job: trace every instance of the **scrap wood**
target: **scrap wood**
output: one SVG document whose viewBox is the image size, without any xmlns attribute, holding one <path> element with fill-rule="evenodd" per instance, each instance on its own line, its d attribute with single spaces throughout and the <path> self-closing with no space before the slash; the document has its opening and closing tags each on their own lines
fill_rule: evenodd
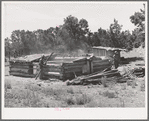
<svg viewBox="0 0 149 121">
<path fill-rule="evenodd" d="M 113 76 L 120 75 L 117 69 L 112 70 L 108 71 L 105 71 L 109 68 L 107 68 L 101 72 L 98 72 L 97 74 L 97 72 L 93 74 L 88 75 L 84 76 L 80 76 L 70 81 L 67 81 L 66 83 L 67 85 L 74 84 L 79 84 L 88 83 L 92 81 L 95 82 L 100 83 L 101 81 L 101 77 L 106 76 L 106 77 L 111 76 L 109 77 Z"/>
</svg>

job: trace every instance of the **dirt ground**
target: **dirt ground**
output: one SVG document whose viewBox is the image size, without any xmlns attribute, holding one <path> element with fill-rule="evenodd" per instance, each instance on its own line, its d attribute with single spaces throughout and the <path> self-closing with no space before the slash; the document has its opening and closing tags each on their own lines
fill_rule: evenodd
<svg viewBox="0 0 149 121">
<path fill-rule="evenodd" d="M 79 85 L 75 85 L 67 86 L 66 83 L 59 80 L 36 80 L 33 78 L 27 78 L 11 76 L 7 75 L 6 77 L 5 75 L 5 107 L 144 107 L 145 105 L 145 94 L 144 87 L 142 87 L 142 84 L 144 84 L 144 78 L 136 78 L 136 79 L 132 81 L 135 82 L 134 85 L 130 85 L 127 83 L 113 83 L 113 81 L 107 83 L 108 87 L 104 87 L 104 85 L 85 85 L 87 86 Z"/>
<path fill-rule="evenodd" d="M 98 85 L 92 85 L 92 84 L 84 86 L 82 85 L 72 85 L 67 86 L 66 83 L 59 80 L 54 79 L 46 80 L 36 80 L 33 78 L 27 78 L 12 76 L 9 75 L 9 66 L 5 66 L 5 102 L 5 107 L 145 107 L 145 78 L 139 78 L 129 79 L 124 83 L 116 83 L 118 79 L 114 78 L 116 80 L 114 81 L 112 80 L 108 82 L 106 82 L 106 87 L 104 84 Z M 130 62 L 129 66 L 134 67 L 135 63 L 141 63 L 138 61 L 134 62 Z M 124 65 L 121 65 L 122 68 Z M 127 67 L 128 65 L 124 66 Z"/>
</svg>

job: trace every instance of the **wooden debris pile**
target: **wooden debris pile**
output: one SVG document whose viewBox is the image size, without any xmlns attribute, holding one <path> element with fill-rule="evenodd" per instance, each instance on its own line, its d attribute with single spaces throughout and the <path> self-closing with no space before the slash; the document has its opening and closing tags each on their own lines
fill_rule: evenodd
<svg viewBox="0 0 149 121">
<path fill-rule="evenodd" d="M 145 75 L 145 64 L 135 64 L 136 66 L 133 70 L 133 74 L 138 77 L 144 77 Z"/>
<path fill-rule="evenodd" d="M 67 80 L 66 84 L 69 85 L 84 85 L 92 83 L 93 84 L 101 84 L 102 82 L 102 77 L 110 78 L 115 76 L 120 77 L 120 74 L 117 69 L 111 70 L 109 70 L 110 68 L 111 67 L 107 68 L 103 71 L 101 72 L 102 71 L 94 73 L 89 75 L 83 76 L 78 77 L 70 81 L 71 80 Z"/>
</svg>

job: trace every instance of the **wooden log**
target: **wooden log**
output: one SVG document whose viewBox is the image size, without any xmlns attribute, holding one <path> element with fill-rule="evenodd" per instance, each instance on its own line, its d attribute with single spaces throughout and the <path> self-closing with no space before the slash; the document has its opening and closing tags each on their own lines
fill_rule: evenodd
<svg viewBox="0 0 149 121">
<path fill-rule="evenodd" d="M 97 62 L 93 62 L 93 66 L 102 65 L 109 65 L 111 63 L 109 62 L 103 62 L 101 63 Z"/>
<path fill-rule="evenodd" d="M 25 65 L 23 66 L 28 65 L 34 65 L 32 63 L 20 62 L 10 62 L 10 65 Z"/>
<path fill-rule="evenodd" d="M 43 68 L 43 71 L 48 72 L 61 72 L 61 74 L 63 70 L 59 68 Z"/>
<path fill-rule="evenodd" d="M 16 76 L 29 77 L 35 77 L 35 75 L 33 74 L 29 74 L 18 72 L 14 72 L 10 71 L 10 73 L 9 71 L 10 75 Z"/>
<path fill-rule="evenodd" d="M 74 63 L 78 62 L 82 62 L 87 61 L 87 58 L 85 57 L 83 58 L 78 58 L 73 61 Z"/>
<path fill-rule="evenodd" d="M 63 67 L 61 66 L 53 66 L 47 65 L 49 66 L 43 66 L 43 68 L 47 68 L 54 69 L 52 68 L 59 69 L 63 69 Z"/>
<path fill-rule="evenodd" d="M 64 69 L 72 69 L 77 68 L 81 68 L 85 65 L 78 65 L 76 66 L 63 66 Z"/>
<path fill-rule="evenodd" d="M 103 60 L 92 60 L 93 63 L 100 63 L 109 62 L 109 60 L 107 59 Z"/>
<path fill-rule="evenodd" d="M 13 68 L 22 68 L 27 69 L 25 68 L 30 68 L 30 66 L 28 65 L 11 65 L 8 67 Z"/>
<path fill-rule="evenodd" d="M 87 62 L 82 62 L 78 63 L 63 63 L 63 66 L 74 66 L 87 64 Z"/>
<path fill-rule="evenodd" d="M 73 72 L 82 72 L 82 68 L 73 68 L 71 69 L 64 69 L 65 74 L 66 73 Z"/>
<path fill-rule="evenodd" d="M 111 65 L 109 64 L 105 65 L 93 65 L 93 68 L 100 67 L 107 67 Z"/>
<path fill-rule="evenodd" d="M 61 64 L 47 64 L 42 67 L 61 67 L 63 65 Z"/>
<path fill-rule="evenodd" d="M 54 76 L 62 76 L 64 75 L 58 72 L 45 72 L 42 74 L 51 76 L 53 75 Z"/>
<path fill-rule="evenodd" d="M 47 64 L 62 64 L 64 62 L 62 61 L 48 61 Z"/>
<path fill-rule="evenodd" d="M 10 71 L 17 72 L 22 72 L 29 73 L 29 69 L 17 68 L 10 68 Z"/>
</svg>

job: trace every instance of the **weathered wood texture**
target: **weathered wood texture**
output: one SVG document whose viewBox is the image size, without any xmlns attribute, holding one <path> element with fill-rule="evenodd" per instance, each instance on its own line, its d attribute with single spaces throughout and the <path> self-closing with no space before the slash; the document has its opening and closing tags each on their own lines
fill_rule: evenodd
<svg viewBox="0 0 149 121">
<path fill-rule="evenodd" d="M 56 78 L 64 80 L 76 78 L 74 77 L 77 76 L 88 74 L 95 72 L 104 70 L 105 68 L 109 67 L 110 64 L 108 59 L 102 60 L 99 58 L 94 57 L 92 58 L 79 58 L 72 61 L 72 59 L 68 59 L 68 60 L 64 62 L 64 60 L 55 60 L 49 61 L 46 63 L 48 64 L 43 66 L 43 76 L 47 78 Z M 29 74 L 36 75 L 38 73 L 40 69 L 39 64 L 38 62 L 34 63 L 36 62 L 31 63 L 29 62 L 22 63 L 24 62 L 11 62 L 10 67 L 10 71 L 11 75 L 21 75 L 26 74 L 31 75 Z"/>
</svg>

